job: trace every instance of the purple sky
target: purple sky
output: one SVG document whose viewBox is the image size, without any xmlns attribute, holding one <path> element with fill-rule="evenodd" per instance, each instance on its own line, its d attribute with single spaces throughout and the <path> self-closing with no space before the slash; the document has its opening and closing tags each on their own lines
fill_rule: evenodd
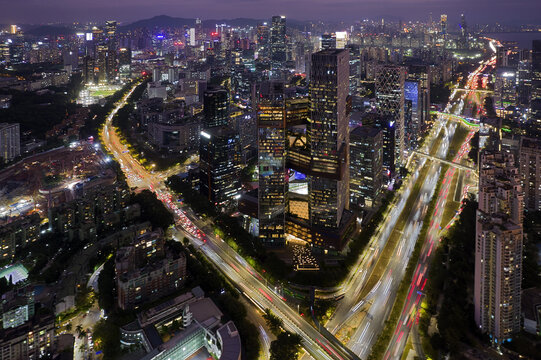
<svg viewBox="0 0 541 360">
<path fill-rule="evenodd" d="M 430 11 L 435 15 L 447 13 L 451 21 L 458 21 L 459 13 L 464 12 L 470 21 L 489 22 L 502 22 L 537 23 L 541 22 L 541 0 L 535 0 L 320 0 L 83 0 L 0 0 L 0 23 L 26 23 L 98 20 L 114 19 L 127 22 L 162 14 L 176 17 L 227 18 L 242 17 L 267 18 L 274 14 L 280 14 L 300 20 L 314 19 L 335 20 L 355 20 L 363 18 L 378 18 L 382 16 L 391 16 L 405 20 L 427 19 Z"/>
</svg>

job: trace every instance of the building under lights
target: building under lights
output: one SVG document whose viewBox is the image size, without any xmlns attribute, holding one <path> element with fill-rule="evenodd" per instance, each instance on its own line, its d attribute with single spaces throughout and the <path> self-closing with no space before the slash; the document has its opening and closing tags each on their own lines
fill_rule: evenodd
<svg viewBox="0 0 541 360">
<path fill-rule="evenodd" d="M 506 152 L 486 150 L 480 154 L 479 167 L 479 205 L 476 216 L 475 282 L 474 287 L 475 320 L 480 330 L 489 335 L 493 344 L 498 345 L 511 339 L 513 335 L 520 331 L 521 323 L 521 297 L 523 224 L 523 195 L 520 176 L 512 154 Z"/>
<path fill-rule="evenodd" d="M 229 127 L 224 126 L 206 129 L 201 131 L 200 144 L 200 193 L 218 208 L 224 210 L 230 208 L 237 199 L 241 189 L 240 178 L 240 143 L 238 133 Z"/>
<path fill-rule="evenodd" d="M 351 204 L 361 207 L 372 207 L 381 194 L 383 182 L 383 131 L 375 127 L 361 126 L 352 130 L 350 134 L 350 158 L 349 162 L 350 172 L 350 200 Z"/>
<path fill-rule="evenodd" d="M 283 98 L 265 99 L 259 103 L 257 112 L 258 134 L 258 157 L 259 179 L 258 202 L 259 234 L 260 241 L 267 246 L 280 246 L 285 244 L 285 222 L 288 182 L 286 164 L 287 153 L 286 148 L 286 112 Z"/>
<path fill-rule="evenodd" d="M 270 34 L 270 50 L 271 66 L 273 70 L 280 69 L 287 60 L 286 30 L 286 20 L 285 16 L 273 16 L 271 21 Z"/>
<path fill-rule="evenodd" d="M 392 65 L 380 65 L 376 70 L 375 86 L 377 111 L 381 118 L 388 122 L 388 126 L 383 126 L 392 130 L 392 140 L 394 143 L 387 149 L 387 153 L 384 154 L 384 158 L 387 159 L 386 164 L 387 170 L 394 172 L 401 167 L 404 160 L 405 142 L 405 100 L 404 91 L 406 72 L 404 67 Z"/>
</svg>

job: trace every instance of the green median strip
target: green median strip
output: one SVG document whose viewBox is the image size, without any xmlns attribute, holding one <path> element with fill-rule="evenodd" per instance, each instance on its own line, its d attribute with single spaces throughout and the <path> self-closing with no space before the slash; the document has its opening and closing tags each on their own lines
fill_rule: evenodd
<svg viewBox="0 0 541 360">
<path fill-rule="evenodd" d="M 398 321 L 405 302 L 410 283 L 417 263 L 421 254 L 421 249 L 429 229 L 429 221 L 427 221 L 435 209 L 436 203 L 443 179 L 450 165 L 443 165 L 441 171 L 436 188 L 429 204 L 427 212 L 424 219 L 421 231 L 407 266 L 405 274 L 400 284 L 399 289 L 388 320 L 385 323 L 384 327 L 372 349 L 372 351 L 368 359 L 373 360 L 382 359 L 393 335 L 393 331 Z M 420 238 L 424 241 L 418 241 Z"/>
</svg>

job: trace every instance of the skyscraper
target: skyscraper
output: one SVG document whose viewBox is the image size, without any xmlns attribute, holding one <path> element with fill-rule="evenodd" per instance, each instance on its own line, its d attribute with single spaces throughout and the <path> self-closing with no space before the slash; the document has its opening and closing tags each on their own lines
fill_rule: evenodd
<svg viewBox="0 0 541 360">
<path fill-rule="evenodd" d="M 479 169 L 479 205 L 476 216 L 476 239 L 474 296 L 475 320 L 481 331 L 488 334 L 494 344 L 499 344 L 509 339 L 512 335 L 520 330 L 520 320 L 523 231 L 522 227 L 523 207 L 523 197 L 519 173 L 515 165 L 513 155 L 506 152 L 485 150 L 480 154 Z"/>
<path fill-rule="evenodd" d="M 285 16 L 273 16 L 270 31 L 270 46 L 271 66 L 273 70 L 279 69 L 287 59 L 286 56 L 287 49 L 286 44 L 286 20 Z"/>
<path fill-rule="evenodd" d="M 239 135 L 232 129 L 224 126 L 222 127 L 214 127 L 201 131 L 200 144 L 200 192 L 212 203 L 221 209 L 228 209 L 234 202 L 241 189 L 240 182 L 240 156 Z"/>
<path fill-rule="evenodd" d="M 383 182 L 383 141 L 382 130 L 374 127 L 364 126 L 360 126 L 352 130 L 350 134 L 350 158 L 349 162 L 350 170 L 350 197 L 351 203 L 361 207 L 372 207 L 380 194 Z"/>
<path fill-rule="evenodd" d="M 520 171 L 524 192 L 524 202 L 525 208 L 531 211 L 541 211 L 541 140 L 523 137 L 521 139 L 519 157 Z"/>
<path fill-rule="evenodd" d="M 447 16 L 446 14 L 442 14 L 440 18 L 440 33 L 445 36 L 447 33 Z"/>
<path fill-rule="evenodd" d="M 229 119 L 229 103 L 227 90 L 223 89 L 205 90 L 204 97 L 204 117 L 203 128 L 207 128 L 218 127 L 228 125 Z"/>
<path fill-rule="evenodd" d="M 321 35 L 320 42 L 320 48 L 323 50 L 331 49 L 335 49 L 336 47 L 336 39 L 335 34 L 326 33 Z"/>
<path fill-rule="evenodd" d="M 310 217 L 312 226 L 327 228 L 339 228 L 344 209 L 349 208 L 349 174 L 348 159 L 349 149 L 348 116 L 346 106 L 349 88 L 349 50 L 328 49 L 312 54 L 311 71 L 310 96 L 311 100 L 310 133 L 312 168 L 309 187 L 309 205 Z"/>
<path fill-rule="evenodd" d="M 530 105 L 531 109 L 531 121 L 537 130 L 541 130 L 541 40 L 534 40 L 532 43 L 532 64 L 531 97 Z"/>
<path fill-rule="evenodd" d="M 11 160 L 20 155 L 20 128 L 18 123 L 0 123 L 0 162 L 7 162 Z"/>
<path fill-rule="evenodd" d="M 389 164 L 390 171 L 394 171 L 402 165 L 404 159 L 405 141 L 405 121 L 404 114 L 405 106 L 404 90 L 406 71 L 404 67 L 392 65 L 380 65 L 376 70 L 375 88 L 376 94 L 376 105 L 378 114 L 384 119 L 389 121 L 388 127 L 393 129 L 394 137 L 394 148 L 389 150 L 395 153 L 383 155 L 387 158 L 393 158 L 393 163 Z"/>
<path fill-rule="evenodd" d="M 258 198 L 259 238 L 262 243 L 268 246 L 279 246 L 285 244 L 285 215 L 287 196 L 286 149 L 286 112 L 283 99 L 277 98 L 263 99 L 258 106 L 257 118 L 258 124 L 258 156 L 259 178 Z"/>
</svg>

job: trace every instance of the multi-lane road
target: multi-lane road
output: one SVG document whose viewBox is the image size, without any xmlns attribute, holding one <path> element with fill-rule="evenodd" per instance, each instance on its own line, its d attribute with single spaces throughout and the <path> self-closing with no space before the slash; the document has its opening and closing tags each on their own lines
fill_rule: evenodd
<svg viewBox="0 0 541 360">
<path fill-rule="evenodd" d="M 269 308 L 278 316 L 284 320 L 284 325 L 287 329 L 300 335 L 305 349 L 315 359 L 331 359 L 340 360 L 357 358 L 345 346 L 323 336 L 302 317 L 286 303 L 286 299 L 276 293 L 267 285 L 265 280 L 224 242 L 216 237 L 210 232 L 205 233 L 197 224 L 203 226 L 200 220 L 190 211 L 181 209 L 176 203 L 164 185 L 160 176 L 148 171 L 133 158 L 127 148 L 121 141 L 112 124 L 112 120 L 117 111 L 125 104 L 133 89 L 121 99 L 107 118 L 101 134 L 101 138 L 105 146 L 112 154 L 120 164 L 130 186 L 154 191 L 159 199 L 174 213 L 176 221 L 175 238 L 181 241 L 185 236 L 204 253 L 210 261 L 220 269 L 246 298 L 262 309 Z"/>
<path fill-rule="evenodd" d="M 101 134 L 102 142 L 120 164 L 130 186 L 154 191 L 159 199 L 175 214 L 176 221 L 175 238 L 179 240 L 186 237 L 204 253 L 231 281 L 244 296 L 261 309 L 269 308 L 284 320 L 285 327 L 301 336 L 305 349 L 314 359 L 345 359 L 366 358 L 390 311 L 410 256 L 418 237 L 426 209 L 436 187 L 442 164 L 416 156 L 410 164 L 410 168 L 417 169 L 428 167 L 416 204 L 410 212 L 395 254 L 389 262 L 380 279 L 364 298 L 360 298 L 361 293 L 366 293 L 365 285 L 406 203 L 419 176 L 419 171 L 415 171 L 401 189 L 383 224 L 379 228 L 370 243 L 369 250 L 360 258 L 349 279 L 341 288 L 345 295 L 327 326 L 333 334 L 357 311 L 364 309 L 367 313 L 346 347 L 334 338 L 326 338 L 286 303 L 286 299 L 269 287 L 265 280 L 225 243 L 213 235 L 208 226 L 199 219 L 188 209 L 181 209 L 163 184 L 163 177 L 147 170 L 131 155 L 127 147 L 121 141 L 112 125 L 112 120 L 117 111 L 124 106 L 134 87 L 117 104 L 107 118 Z M 393 342 L 387 353 L 387 357 L 396 357 L 402 352 L 426 281 L 427 262 L 438 238 L 439 222 L 443 212 L 440 208 L 444 206 L 452 177 L 457 169 L 451 168 L 446 176 L 438 199 L 438 203 L 417 271 L 412 282 L 413 288 L 408 297 L 403 315 Z M 456 125 L 441 116 L 427 141 L 426 153 L 439 136 L 441 141 L 438 147 L 436 156 L 445 159 Z M 468 85 L 472 85 L 484 68 L 468 78 Z M 457 114 L 464 108 L 463 97 L 458 104 Z M 465 153 L 464 147 L 454 160 L 458 162 Z"/>
</svg>

